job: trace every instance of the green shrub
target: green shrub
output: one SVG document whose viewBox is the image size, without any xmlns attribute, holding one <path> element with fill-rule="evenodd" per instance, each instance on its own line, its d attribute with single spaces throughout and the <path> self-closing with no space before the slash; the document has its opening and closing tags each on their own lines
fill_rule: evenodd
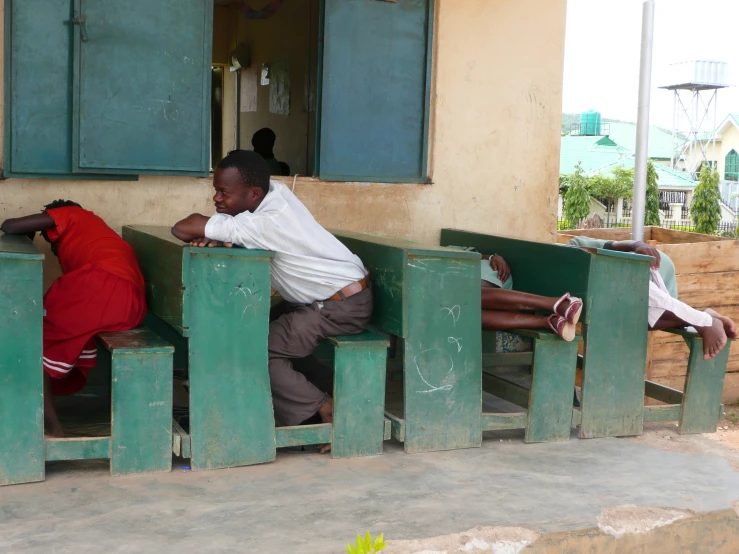
<svg viewBox="0 0 739 554">
<path fill-rule="evenodd" d="M 706 164 L 701 172 L 699 183 L 695 190 L 691 206 L 691 215 L 695 226 L 696 232 L 706 234 L 714 234 L 720 222 L 721 218 L 719 182 L 719 176 L 717 172 L 709 170 Z"/>
<path fill-rule="evenodd" d="M 365 536 L 357 535 L 356 541 L 356 545 L 347 544 L 347 554 L 374 554 L 384 549 L 386 545 L 384 541 L 384 534 L 380 534 L 377 538 L 373 540 L 368 530 Z"/>
</svg>

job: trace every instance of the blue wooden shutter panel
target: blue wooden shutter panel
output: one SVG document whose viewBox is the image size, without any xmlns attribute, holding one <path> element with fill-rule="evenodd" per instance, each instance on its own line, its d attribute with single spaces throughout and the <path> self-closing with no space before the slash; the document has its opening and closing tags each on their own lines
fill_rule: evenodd
<svg viewBox="0 0 739 554">
<path fill-rule="evenodd" d="M 80 32 L 75 32 L 75 147 L 74 158 L 76 171 L 112 172 L 208 174 L 209 125 L 213 0 L 75 0 L 77 9 L 85 22 L 87 40 L 82 41 Z"/>
<path fill-rule="evenodd" d="M 6 146 L 5 170 L 7 174 L 38 174 L 49 177 L 71 173 L 71 85 L 72 72 L 70 55 L 71 27 L 63 23 L 71 18 L 71 0 L 14 0 L 5 3 L 5 41 L 7 47 L 5 56 L 6 134 Z"/>
<path fill-rule="evenodd" d="M 430 0 L 400 0 L 392 3 L 373 0 L 325 0 L 319 170 L 321 178 L 328 180 L 387 181 L 419 182 L 424 180 L 427 131 L 428 81 L 427 77 L 430 34 Z"/>
</svg>

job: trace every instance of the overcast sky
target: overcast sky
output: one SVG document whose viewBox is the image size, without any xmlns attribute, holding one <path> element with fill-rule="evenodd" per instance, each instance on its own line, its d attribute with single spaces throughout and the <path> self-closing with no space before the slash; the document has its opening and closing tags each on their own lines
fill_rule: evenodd
<svg viewBox="0 0 739 554">
<path fill-rule="evenodd" d="M 590 109 L 600 111 L 604 117 L 636 122 L 641 40 L 642 0 L 568 0 L 563 99 L 563 112 L 577 113 Z M 729 81 L 736 85 L 739 79 L 739 0 L 655 0 L 655 30 L 650 123 L 672 128 L 673 93 L 658 88 L 668 77 L 666 71 L 670 63 L 699 59 L 729 62 Z M 720 90 L 718 97 L 718 117 L 719 123 L 727 113 L 739 113 L 739 87 Z"/>
</svg>

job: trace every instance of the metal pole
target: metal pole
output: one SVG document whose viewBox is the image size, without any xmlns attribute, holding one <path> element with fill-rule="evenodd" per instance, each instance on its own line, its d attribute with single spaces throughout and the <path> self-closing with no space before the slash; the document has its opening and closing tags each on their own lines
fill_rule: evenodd
<svg viewBox="0 0 739 554">
<path fill-rule="evenodd" d="M 635 169 L 634 189 L 632 215 L 632 240 L 644 240 L 644 230 L 648 152 L 649 117 L 651 89 L 652 60 L 655 0 L 646 0 L 643 5 L 642 35 L 637 125 Z"/>
<path fill-rule="evenodd" d="M 240 122 L 241 104 L 241 81 L 242 77 L 240 68 L 235 71 L 235 109 L 234 142 L 234 149 L 239 151 L 241 140 L 241 126 Z"/>
<path fill-rule="evenodd" d="M 678 146 L 678 138 L 677 134 L 678 120 L 678 107 L 677 109 L 678 101 L 678 90 L 673 90 L 673 122 L 672 143 L 671 166 L 672 169 L 676 169 L 676 154 Z"/>
</svg>

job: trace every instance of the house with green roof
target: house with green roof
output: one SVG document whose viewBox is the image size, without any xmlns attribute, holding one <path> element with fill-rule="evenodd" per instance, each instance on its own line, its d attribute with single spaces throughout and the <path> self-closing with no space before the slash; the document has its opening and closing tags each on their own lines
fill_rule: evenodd
<svg viewBox="0 0 739 554">
<path fill-rule="evenodd" d="M 635 163 L 636 123 L 609 122 L 595 129 L 602 129 L 603 134 L 589 136 L 569 135 L 561 137 L 560 175 L 571 174 L 579 164 L 587 177 L 598 175 L 610 176 L 615 168 L 634 169 Z M 661 213 L 663 220 L 686 223 L 690 218 L 689 209 L 697 182 L 689 172 L 671 168 L 673 139 L 671 134 L 655 126 L 650 126 L 648 153 L 657 170 Z M 613 206 L 606 206 L 605 200 L 593 198 L 591 205 L 591 214 L 597 214 L 605 219 L 629 222 L 631 202 L 622 198 Z M 725 131 L 732 140 L 736 139 L 734 155 L 739 151 L 739 115 L 731 128 Z M 736 215 L 725 200 L 722 209 L 722 221 L 736 222 Z M 727 166 L 739 176 L 739 155 L 735 163 Z M 559 218 L 562 212 L 563 199 L 559 200 Z M 739 181 L 734 181 L 737 186 L 739 192 Z M 735 201 L 739 202 L 738 193 Z"/>
<path fill-rule="evenodd" d="M 588 172 L 628 157 L 633 155 L 633 151 L 619 145 L 607 136 L 564 136 L 561 141 L 560 160 L 560 174 L 568 174 L 573 172 L 577 164 L 580 163 L 584 171 Z"/>
<path fill-rule="evenodd" d="M 723 200 L 736 212 L 739 208 L 739 114 L 729 114 L 718 127 L 714 139 L 713 134 L 706 134 L 693 141 L 686 150 L 685 163 L 686 170 L 697 175 L 706 159 L 711 167 L 716 167 L 720 177 L 720 188 Z"/>
<path fill-rule="evenodd" d="M 649 126 L 648 157 L 658 164 L 666 165 L 671 163 L 674 148 L 673 143 L 673 137 L 671 133 L 657 126 Z M 616 143 L 632 152 L 636 152 L 636 124 L 625 122 L 610 122 L 607 129 L 609 138 Z"/>
</svg>

